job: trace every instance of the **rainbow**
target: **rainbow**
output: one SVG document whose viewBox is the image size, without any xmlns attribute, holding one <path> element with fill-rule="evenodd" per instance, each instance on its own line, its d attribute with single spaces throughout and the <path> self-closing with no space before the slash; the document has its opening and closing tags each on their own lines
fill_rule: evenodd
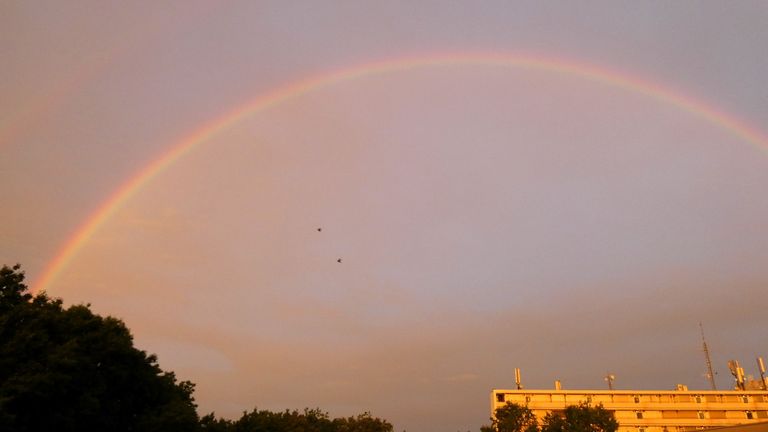
<svg viewBox="0 0 768 432">
<path fill-rule="evenodd" d="M 99 228 L 127 202 L 159 174 L 214 136 L 250 116 L 310 92 L 362 77 L 428 67 L 460 65 L 479 65 L 495 67 L 531 69 L 574 76 L 645 95 L 693 114 L 720 127 L 763 151 L 768 151 L 768 138 L 759 130 L 708 104 L 665 87 L 631 75 L 584 63 L 569 60 L 521 54 L 483 53 L 451 53 L 434 55 L 398 58 L 361 64 L 316 75 L 284 85 L 236 107 L 204 124 L 170 145 L 168 149 L 126 181 L 84 221 L 58 251 L 32 286 L 32 292 L 46 291 Z"/>
</svg>

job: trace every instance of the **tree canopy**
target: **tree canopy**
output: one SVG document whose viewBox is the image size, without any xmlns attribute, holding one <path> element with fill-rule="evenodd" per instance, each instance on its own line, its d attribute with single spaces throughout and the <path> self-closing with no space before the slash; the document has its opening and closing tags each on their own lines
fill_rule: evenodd
<svg viewBox="0 0 768 432">
<path fill-rule="evenodd" d="M 203 431 L 218 432 L 352 432 L 392 432 L 393 426 L 387 421 L 374 417 L 368 412 L 352 417 L 331 419 L 328 414 L 318 409 L 306 409 L 302 412 L 288 410 L 281 412 L 275 412 L 255 409 L 251 412 L 245 412 L 240 419 L 233 421 L 216 419 L 212 413 L 200 419 Z"/>
<path fill-rule="evenodd" d="M 192 395 L 194 384 L 186 381 L 178 382 L 173 372 L 165 372 L 159 367 L 155 356 L 134 348 L 131 334 L 122 321 L 111 317 L 104 318 L 92 313 L 86 304 L 64 308 L 60 299 L 52 299 L 44 294 L 32 296 L 24 282 L 24 274 L 17 265 L 0 269 L 0 430 L 17 432 L 49 430 L 66 431 L 189 431 L 197 428 L 198 420 Z"/>
<path fill-rule="evenodd" d="M 88 305 L 77 305 L 66 308 L 60 299 L 52 299 L 45 294 L 31 295 L 24 283 L 24 273 L 16 266 L 0 268 L 0 432 L 74 431 L 155 432 L 392 432 L 393 426 L 387 421 L 374 417 L 368 412 L 352 417 L 330 419 L 328 414 L 318 409 L 311 409 L 275 412 L 254 409 L 235 421 L 216 418 L 213 413 L 198 418 L 193 398 L 194 384 L 188 381 L 178 382 L 173 372 L 165 372 L 159 366 L 156 357 L 134 347 L 131 333 L 120 319 L 95 315 Z"/>
<path fill-rule="evenodd" d="M 552 412 L 546 415 L 543 421 L 541 432 L 616 432 L 619 426 L 613 413 L 607 410 L 600 403 L 596 406 L 591 406 L 585 403 L 568 407 L 561 413 Z"/>
<path fill-rule="evenodd" d="M 510 402 L 507 402 L 506 405 L 496 409 L 492 418 L 492 426 L 483 426 L 481 429 L 482 432 L 488 432 L 492 431 L 501 432 L 539 432 L 537 419 L 531 410 L 525 406 Z"/>
<path fill-rule="evenodd" d="M 605 409 L 601 404 L 594 406 L 584 403 L 567 407 L 562 411 L 549 412 L 544 418 L 540 428 L 535 416 L 531 410 L 525 406 L 509 402 L 502 407 L 497 408 L 492 419 L 492 425 L 481 426 L 481 432 L 617 432 L 618 424 L 613 413 Z"/>
</svg>

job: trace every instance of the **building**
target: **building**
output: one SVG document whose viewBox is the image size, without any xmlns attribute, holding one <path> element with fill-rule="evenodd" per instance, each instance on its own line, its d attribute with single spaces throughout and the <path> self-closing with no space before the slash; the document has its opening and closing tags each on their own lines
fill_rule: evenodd
<svg viewBox="0 0 768 432">
<path fill-rule="evenodd" d="M 768 422 L 760 422 L 758 423 L 754 423 L 738 425 L 734 426 L 722 427 L 715 428 L 707 432 L 768 432 Z"/>
<path fill-rule="evenodd" d="M 491 394 L 491 415 L 499 408 L 510 402 L 526 406 L 533 411 L 540 423 L 547 413 L 562 411 L 568 406 L 583 403 L 595 405 L 602 404 L 604 408 L 614 413 L 619 425 L 619 432 L 678 432 L 755 423 L 768 422 L 768 390 L 690 391 L 685 386 L 679 385 L 677 390 L 659 390 L 649 391 L 627 390 L 562 390 L 556 381 L 556 390 L 501 389 L 493 390 Z"/>
</svg>

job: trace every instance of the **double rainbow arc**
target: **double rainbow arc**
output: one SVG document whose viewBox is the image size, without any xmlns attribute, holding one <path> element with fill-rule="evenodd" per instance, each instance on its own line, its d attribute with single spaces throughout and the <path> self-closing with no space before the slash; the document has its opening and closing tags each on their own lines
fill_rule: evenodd
<svg viewBox="0 0 768 432">
<path fill-rule="evenodd" d="M 175 142 L 164 152 L 126 181 L 105 200 L 78 228 L 59 250 L 33 285 L 32 292 L 38 292 L 50 289 L 56 279 L 99 228 L 127 202 L 158 175 L 200 145 L 246 118 L 269 108 L 313 91 L 362 77 L 428 67 L 460 65 L 479 65 L 497 67 L 530 69 L 579 77 L 647 96 L 684 110 L 720 127 L 763 151 L 768 153 L 768 138 L 759 130 L 708 104 L 665 87 L 631 75 L 584 63 L 541 56 L 520 55 L 497 53 L 450 53 L 446 54 L 398 58 L 361 64 L 320 74 L 282 86 L 234 108 L 222 115 L 204 124 Z"/>
</svg>

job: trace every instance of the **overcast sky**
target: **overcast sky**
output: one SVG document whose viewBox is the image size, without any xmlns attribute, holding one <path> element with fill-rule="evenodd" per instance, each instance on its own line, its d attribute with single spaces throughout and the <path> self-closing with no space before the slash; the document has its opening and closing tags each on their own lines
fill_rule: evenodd
<svg viewBox="0 0 768 432">
<path fill-rule="evenodd" d="M 161 366 L 196 384 L 200 410 L 235 419 L 243 410 L 319 407 L 338 417 L 368 411 L 410 431 L 476 430 L 488 420 L 490 389 L 514 387 L 514 367 L 520 367 L 526 388 L 552 388 L 556 378 L 567 388 L 605 388 L 604 375 L 612 372 L 620 389 L 708 388 L 698 322 L 704 323 L 720 389 L 733 385 L 725 362 L 738 358 L 749 374 L 756 373 L 755 356 L 768 354 L 766 292 L 768 285 L 768 56 L 768 3 L 760 1 L 716 2 L 461 2 L 265 1 L 209 2 L 7 1 L 0 4 L 0 185 L 4 203 L 0 216 L 0 265 L 21 262 L 32 285 L 71 237 L 117 190 L 184 136 L 246 102 L 296 81 L 375 62 L 453 53 L 543 57 L 635 77 L 706 104 L 764 134 L 752 143 L 707 117 L 646 93 L 563 71 L 461 61 L 356 76 L 304 94 L 244 118 L 204 142 L 156 176 L 103 223 L 46 289 L 68 303 L 90 303 L 97 313 L 124 318 L 139 348 L 158 354 Z"/>
</svg>

